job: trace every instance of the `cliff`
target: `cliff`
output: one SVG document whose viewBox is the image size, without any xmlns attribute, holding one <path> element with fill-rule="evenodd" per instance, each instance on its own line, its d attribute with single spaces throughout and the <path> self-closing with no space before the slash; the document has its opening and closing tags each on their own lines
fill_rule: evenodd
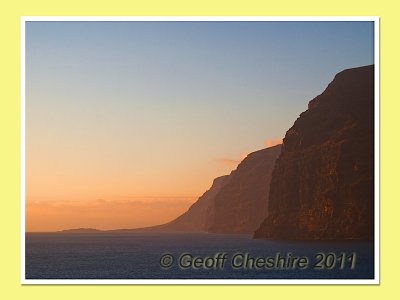
<svg viewBox="0 0 400 300">
<path fill-rule="evenodd" d="M 229 175 L 228 175 L 215 178 L 210 189 L 203 194 L 186 212 L 174 220 L 166 224 L 154 227 L 154 229 L 168 231 L 205 231 L 207 225 L 213 217 L 213 203 L 216 196 L 224 185 L 229 181 Z"/>
<path fill-rule="evenodd" d="M 302 113 L 285 135 L 281 154 L 276 163 L 272 176 L 269 197 L 269 214 L 255 233 L 255 238 L 289 239 L 373 239 L 374 219 L 374 65 L 346 70 L 338 73 L 322 94 L 309 102 L 308 110 Z"/>
<path fill-rule="evenodd" d="M 267 215 L 267 208 L 269 189 L 269 184 L 274 164 L 281 151 L 281 145 L 272 147 L 254 152 L 248 155 L 238 166 L 236 170 L 231 173 L 229 180 L 221 189 L 214 199 L 213 216 L 206 231 L 216 233 L 253 233 L 264 219 Z"/>
<path fill-rule="evenodd" d="M 205 231 L 217 233 L 253 233 L 262 221 L 267 216 L 267 206 L 269 187 L 273 166 L 281 150 L 281 145 L 272 147 L 254 152 L 250 154 L 238 165 L 237 169 L 233 171 L 228 175 L 219 177 L 214 180 L 211 188 L 207 191 L 183 214 L 169 223 L 145 228 L 132 229 L 135 231 L 184 231 L 188 232 Z"/>
</svg>

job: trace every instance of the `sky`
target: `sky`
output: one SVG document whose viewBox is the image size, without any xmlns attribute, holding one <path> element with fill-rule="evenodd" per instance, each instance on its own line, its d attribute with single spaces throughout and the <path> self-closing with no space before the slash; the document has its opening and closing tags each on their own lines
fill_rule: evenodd
<svg viewBox="0 0 400 300">
<path fill-rule="evenodd" d="M 279 143 L 301 112 L 307 110 L 307 103 L 322 92 L 337 73 L 344 69 L 373 64 L 373 22 L 34 22 L 26 22 L 26 231 L 48 231 L 82 227 L 104 229 L 131 228 L 155 225 L 169 221 L 181 214 L 209 188 L 214 178 L 231 172 L 248 153 Z"/>
</svg>

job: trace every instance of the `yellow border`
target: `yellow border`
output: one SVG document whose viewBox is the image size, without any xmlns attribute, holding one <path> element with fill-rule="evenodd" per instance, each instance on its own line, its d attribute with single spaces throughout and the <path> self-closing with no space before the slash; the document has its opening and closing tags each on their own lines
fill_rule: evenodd
<svg viewBox="0 0 400 300">
<path fill-rule="evenodd" d="M 0 112 L 1 151 L 0 170 L 0 227 L 2 239 L 0 273 L 1 294 L 11 299 L 79 299 L 90 298 L 101 299 L 125 297 L 145 298 L 187 298 L 200 299 L 207 297 L 239 299 L 253 296 L 284 299 L 288 297 L 312 299 L 337 299 L 337 297 L 370 299 L 395 297 L 398 293 L 397 272 L 399 266 L 397 248 L 394 244 L 397 239 L 399 201 L 395 192 L 398 162 L 395 155 L 396 145 L 386 145 L 386 141 L 397 139 L 395 117 L 398 99 L 396 91 L 399 70 L 398 21 L 398 9 L 394 6 L 395 1 L 347 1 L 338 0 L 333 2 L 319 1 L 256 1 L 250 0 L 239 2 L 223 0 L 183 1 L 128 1 L 115 0 L 109 3 L 77 0 L 63 1 L 17 1 L 3 2 L 0 11 L 1 65 Z M 197 16 L 313 16 L 379 16 L 381 27 L 381 284 L 377 286 L 20 286 L 20 263 L 19 174 L 19 107 L 20 59 L 19 55 L 20 39 L 20 16 L 77 16 L 90 16 L 144 16 L 148 15 Z"/>
</svg>

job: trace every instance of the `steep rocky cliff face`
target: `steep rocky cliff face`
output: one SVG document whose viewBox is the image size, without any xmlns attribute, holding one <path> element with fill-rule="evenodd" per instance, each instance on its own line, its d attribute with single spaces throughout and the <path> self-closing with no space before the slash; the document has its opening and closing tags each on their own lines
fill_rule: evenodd
<svg viewBox="0 0 400 300">
<path fill-rule="evenodd" d="M 188 231 L 186 232 L 205 231 L 219 233 L 253 233 L 267 215 L 267 205 L 269 190 L 269 184 L 274 164 L 281 151 L 281 145 L 272 147 L 254 152 L 247 156 L 230 175 L 222 176 L 215 179 L 211 188 L 207 191 L 183 214 L 169 223 L 151 227 L 138 229 L 146 231 Z"/>
<path fill-rule="evenodd" d="M 337 74 L 324 92 L 309 103 L 308 110 L 303 112 L 287 132 L 283 142 L 282 153 L 277 161 L 273 172 L 269 197 L 269 214 L 254 235 L 258 238 L 287 239 L 373 239 L 374 217 L 374 66 L 367 66 L 346 70 Z"/>
<path fill-rule="evenodd" d="M 272 147 L 254 152 L 250 154 L 240 163 L 235 171 L 229 176 L 229 180 L 221 189 L 214 199 L 213 215 L 207 229 L 208 232 L 221 233 L 253 233 L 264 219 L 267 215 L 267 208 L 269 189 L 269 184 L 272 172 L 275 162 L 281 151 L 281 145 Z"/>
<path fill-rule="evenodd" d="M 222 176 L 215 179 L 214 180 L 211 188 L 207 191 L 183 214 L 174 220 L 166 224 L 155 227 L 152 228 L 154 229 L 172 231 L 204 231 L 213 217 L 214 213 L 213 205 L 216 196 L 220 191 L 223 186 L 229 181 L 229 175 L 225 175 L 227 176 Z"/>
</svg>

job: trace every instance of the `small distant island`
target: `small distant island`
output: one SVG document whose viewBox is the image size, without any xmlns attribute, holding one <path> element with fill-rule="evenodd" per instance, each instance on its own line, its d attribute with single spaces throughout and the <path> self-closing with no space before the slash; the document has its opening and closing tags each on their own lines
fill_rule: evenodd
<svg viewBox="0 0 400 300">
<path fill-rule="evenodd" d="M 58 231 L 56 232 L 59 233 L 93 233 L 102 232 L 104 231 L 92 228 L 77 228 L 73 229 L 69 229 Z"/>
</svg>

